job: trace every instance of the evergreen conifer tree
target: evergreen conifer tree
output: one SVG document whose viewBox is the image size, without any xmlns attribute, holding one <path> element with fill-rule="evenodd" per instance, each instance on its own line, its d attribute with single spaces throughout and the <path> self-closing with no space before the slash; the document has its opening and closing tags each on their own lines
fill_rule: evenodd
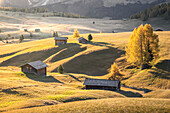
<svg viewBox="0 0 170 113">
<path fill-rule="evenodd" d="M 93 38 L 91 34 L 88 35 L 88 39 L 90 42 Z"/>
<path fill-rule="evenodd" d="M 62 65 L 60 65 L 57 70 L 58 70 L 59 73 L 62 74 L 64 73 L 64 69 Z"/>
</svg>

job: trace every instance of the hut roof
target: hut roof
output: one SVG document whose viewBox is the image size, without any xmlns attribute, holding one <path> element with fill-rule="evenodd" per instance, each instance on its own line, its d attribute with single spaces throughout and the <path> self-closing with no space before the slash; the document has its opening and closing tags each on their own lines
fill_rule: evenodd
<svg viewBox="0 0 170 113">
<path fill-rule="evenodd" d="M 54 40 L 67 40 L 69 38 L 67 37 L 54 37 Z"/>
<path fill-rule="evenodd" d="M 26 63 L 28 64 L 38 70 L 38 69 L 42 69 L 43 68 L 48 67 L 48 65 L 41 61 L 33 61 L 35 62 Z M 26 64 L 25 63 L 25 65 L 26 65 Z M 24 65 L 23 64 L 23 66 L 24 66 Z"/>
<path fill-rule="evenodd" d="M 120 81 L 107 80 L 103 79 L 87 79 L 85 80 L 83 85 L 97 86 L 105 86 L 118 87 L 118 86 L 120 82 Z"/>
<path fill-rule="evenodd" d="M 84 37 L 80 37 L 78 40 L 80 41 L 81 40 L 87 41 Z"/>
</svg>

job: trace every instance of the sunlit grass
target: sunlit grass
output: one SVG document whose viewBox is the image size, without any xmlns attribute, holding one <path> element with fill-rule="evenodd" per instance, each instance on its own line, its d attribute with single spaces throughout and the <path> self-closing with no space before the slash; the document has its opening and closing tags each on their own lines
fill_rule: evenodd
<svg viewBox="0 0 170 113">
<path fill-rule="evenodd" d="M 125 112 L 127 113 L 132 112 L 150 112 L 148 113 L 155 112 L 167 112 L 170 110 L 169 105 L 170 105 L 170 101 L 165 99 L 127 99 L 122 99 L 119 98 L 115 99 L 105 99 L 93 100 L 77 102 L 74 102 L 52 106 L 43 107 L 35 108 L 20 110 L 16 110 L 11 113 L 19 113 L 23 112 L 28 113 L 33 112 L 42 113 L 46 113 L 46 112 L 51 113 L 58 112 L 56 113 L 67 112 L 77 112 L 86 113 L 93 112 L 102 113 Z"/>
<path fill-rule="evenodd" d="M 155 112 L 157 111 L 164 112 L 168 111 L 169 99 L 166 100 L 162 99 L 127 99 L 128 96 L 136 96 L 140 97 L 142 93 L 147 98 L 169 98 L 169 90 L 156 90 L 161 88 L 164 89 L 169 88 L 168 72 L 154 68 L 150 70 L 142 71 L 136 69 L 128 70 L 135 75 L 123 82 L 121 82 L 131 86 L 143 88 L 150 88 L 157 91 L 151 92 L 145 95 L 143 91 L 129 88 L 122 88 L 122 92 L 107 91 L 101 90 L 83 90 L 83 81 L 87 78 L 105 79 L 107 74 L 107 70 L 113 62 L 123 54 L 124 48 L 128 41 L 131 33 L 110 33 L 92 34 L 93 38 L 92 42 L 85 44 L 79 44 L 76 39 L 69 36 L 68 45 L 55 46 L 53 38 L 46 39 L 35 41 L 2 46 L 0 48 L 0 62 L 3 62 L 3 66 L 9 65 L 9 67 L 0 67 L 0 111 L 5 111 L 18 110 L 15 112 L 22 112 L 22 111 L 16 109 L 21 109 L 33 107 L 39 107 L 34 109 L 27 109 L 23 112 L 69 112 L 69 111 L 76 112 L 74 111 L 90 112 L 115 112 L 113 111 L 122 112 Z M 21 72 L 19 66 L 27 62 L 33 61 L 36 60 L 40 60 L 44 61 L 49 65 L 48 70 L 47 77 L 40 77 L 30 74 L 25 74 Z M 170 32 L 160 32 L 156 33 L 160 36 L 160 45 L 161 49 L 160 54 L 160 58 L 157 62 L 161 60 L 168 59 L 169 53 L 167 53 L 169 46 L 169 38 Z M 65 73 L 61 74 L 51 71 L 56 71 L 57 65 L 63 64 L 65 69 Z M 58 103 L 60 105 L 48 107 L 41 107 L 39 106 L 48 106 L 44 103 L 48 101 Z M 160 76 L 155 76 L 154 72 L 164 74 Z M 81 35 L 87 39 L 88 34 L 83 34 Z M 90 100 L 92 99 L 96 99 L 91 101 L 83 101 L 86 100 Z M 121 69 L 126 67 L 123 64 Z M 107 100 L 99 100 L 104 98 Z M 118 99 L 110 99 L 112 98 L 120 98 Z"/>
</svg>

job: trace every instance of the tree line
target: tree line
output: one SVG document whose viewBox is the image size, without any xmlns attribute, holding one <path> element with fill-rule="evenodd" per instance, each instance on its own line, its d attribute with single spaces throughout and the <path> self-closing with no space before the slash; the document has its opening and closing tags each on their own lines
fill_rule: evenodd
<svg viewBox="0 0 170 113">
<path fill-rule="evenodd" d="M 163 19 L 169 20 L 170 18 L 170 3 L 164 3 L 160 5 L 156 5 L 152 8 L 148 8 L 143 11 L 133 15 L 129 18 L 134 19 L 140 19 L 144 21 L 148 20 L 150 18 L 156 17 L 160 17 L 160 16 L 165 18 Z"/>
<path fill-rule="evenodd" d="M 54 11 L 53 14 L 53 16 L 63 17 L 74 18 L 84 18 L 86 17 L 73 13 L 66 13 Z"/>
<path fill-rule="evenodd" d="M 17 12 L 32 13 L 44 13 L 48 12 L 48 9 L 44 8 L 22 8 L 8 7 L 0 7 L 0 10 L 3 11 L 8 11 Z M 71 13 L 65 13 L 61 12 L 53 11 L 53 14 L 45 14 L 41 15 L 44 17 L 55 16 L 61 17 L 76 18 L 86 18 L 83 16 L 81 16 L 77 14 Z"/>
<path fill-rule="evenodd" d="M 42 8 L 22 8 L 8 7 L 0 7 L 0 10 L 5 11 L 19 12 L 32 13 L 43 13 L 48 12 L 48 9 Z"/>
</svg>

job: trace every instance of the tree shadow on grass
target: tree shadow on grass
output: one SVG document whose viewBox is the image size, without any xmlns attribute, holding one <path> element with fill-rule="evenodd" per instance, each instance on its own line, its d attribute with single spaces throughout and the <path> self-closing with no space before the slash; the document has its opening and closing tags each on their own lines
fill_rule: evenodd
<svg viewBox="0 0 170 113">
<path fill-rule="evenodd" d="M 165 70 L 156 68 L 157 69 L 153 68 L 152 68 L 150 72 L 149 70 L 150 73 L 154 75 L 155 79 L 157 76 L 159 78 L 168 79 L 169 81 L 170 77 L 170 72 L 166 71 Z"/>
<path fill-rule="evenodd" d="M 148 93 L 152 91 L 152 90 L 144 88 L 140 88 L 127 86 L 123 86 L 123 87 L 133 89 L 139 91 L 143 91 L 144 93 Z"/>
<path fill-rule="evenodd" d="M 10 88 L 8 89 L 3 89 L 2 92 L 8 94 L 18 94 L 20 93 L 16 91 L 12 91 L 14 90 Z"/>
<path fill-rule="evenodd" d="M 143 97 L 140 93 L 136 92 L 128 91 L 120 90 L 122 91 L 114 91 L 121 94 L 127 97 Z"/>
<path fill-rule="evenodd" d="M 170 60 L 164 60 L 160 62 L 155 65 L 155 67 L 159 68 L 157 69 L 162 69 L 162 70 L 170 72 Z"/>
<path fill-rule="evenodd" d="M 30 79 L 31 79 L 35 81 L 43 82 L 47 83 L 54 82 L 64 84 L 64 83 L 58 80 L 52 76 L 45 76 L 47 77 L 43 76 L 39 76 L 34 74 L 28 73 L 24 73 L 26 76 L 27 77 Z"/>
<path fill-rule="evenodd" d="M 67 75 L 69 76 L 76 80 L 76 81 L 81 82 L 80 80 L 73 75 L 69 74 Z"/>
<path fill-rule="evenodd" d="M 102 76 L 108 73 L 108 71 L 107 71 L 110 67 L 113 62 L 123 54 L 125 53 L 125 52 L 117 48 L 111 46 L 115 46 L 113 44 L 102 42 L 89 42 L 89 44 L 99 46 L 104 47 L 106 47 L 95 51 L 95 47 L 93 52 L 93 47 L 91 52 L 90 50 L 89 53 L 80 55 L 73 59 L 68 62 L 64 63 L 63 65 L 65 69 L 65 72 L 70 73 L 74 73 L 85 74 L 91 76 Z M 57 68 L 52 71 L 54 72 L 58 71 L 57 70 Z"/>
</svg>

